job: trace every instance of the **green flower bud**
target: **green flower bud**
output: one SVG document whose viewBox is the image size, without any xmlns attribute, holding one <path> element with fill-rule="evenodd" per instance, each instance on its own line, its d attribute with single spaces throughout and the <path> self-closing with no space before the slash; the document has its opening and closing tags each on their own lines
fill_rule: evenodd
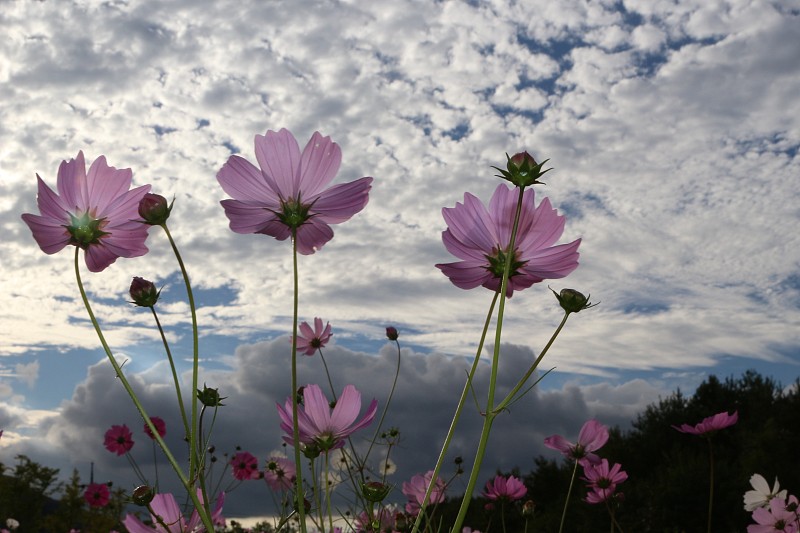
<svg viewBox="0 0 800 533">
<path fill-rule="evenodd" d="M 367 501 L 373 503 L 380 503 L 386 498 L 391 490 L 391 486 L 377 481 L 372 481 L 362 484 L 362 494 Z"/>
<path fill-rule="evenodd" d="M 152 308 L 158 301 L 160 294 L 160 290 L 158 290 L 152 282 L 140 277 L 134 277 L 131 284 L 129 291 L 132 301 L 136 306 L 148 307 Z"/>
<path fill-rule="evenodd" d="M 549 160 L 546 160 L 541 163 L 537 163 L 533 157 L 526 151 L 518 153 L 511 157 L 506 154 L 507 160 L 506 171 L 497 167 L 491 167 L 501 172 L 497 177 L 508 180 L 513 184 L 522 188 L 536 184 L 544 184 L 538 179 L 551 169 L 542 170 L 543 165 Z"/>
<path fill-rule="evenodd" d="M 197 395 L 198 399 L 204 406 L 209 407 L 214 407 L 225 406 L 220 402 L 227 397 L 220 397 L 218 389 L 213 389 L 208 387 L 204 384 L 203 390 L 197 389 Z"/>
<path fill-rule="evenodd" d="M 168 204 L 166 198 L 160 195 L 152 193 L 147 193 L 140 201 L 138 211 L 144 222 L 149 225 L 161 225 L 165 224 L 169 217 L 174 201 Z"/>
<path fill-rule="evenodd" d="M 535 511 L 535 503 L 531 500 L 527 500 L 522 507 L 522 515 L 527 518 L 532 517 Z"/>
<path fill-rule="evenodd" d="M 590 295 L 586 296 L 574 289 L 562 289 L 558 294 L 551 288 L 550 290 L 553 292 L 562 308 L 568 313 L 576 313 L 582 310 L 587 309 L 596 305 L 589 302 Z"/>
</svg>

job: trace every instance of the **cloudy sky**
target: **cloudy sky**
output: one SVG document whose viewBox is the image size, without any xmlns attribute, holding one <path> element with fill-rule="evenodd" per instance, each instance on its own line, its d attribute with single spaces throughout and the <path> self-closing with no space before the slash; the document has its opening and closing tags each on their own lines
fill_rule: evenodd
<svg viewBox="0 0 800 533">
<path fill-rule="evenodd" d="M 549 434 L 573 436 L 588 417 L 625 427 L 640 409 L 679 387 L 689 393 L 706 375 L 737 376 L 751 367 L 788 385 L 800 375 L 800 247 L 798 202 L 800 159 L 800 4 L 797 0 L 445 1 L 106 1 L 0 0 L 0 293 L 5 299 L 0 319 L 0 462 L 11 463 L 18 452 L 86 477 L 92 460 L 98 477 L 133 484 L 127 463 L 102 449 L 102 434 L 112 424 L 141 425 L 101 351 L 78 294 L 69 249 L 50 257 L 41 252 L 19 215 L 36 211 L 36 173 L 54 187 L 58 165 L 83 150 L 89 162 L 104 154 L 112 166 L 133 169 L 134 183 L 176 199 L 170 226 L 191 275 L 199 310 L 204 380 L 229 397 L 213 438 L 221 451 L 241 446 L 262 458 L 281 445 L 274 404 L 287 396 L 292 297 L 290 244 L 261 235 L 233 235 L 219 201 L 225 197 L 214 176 L 232 153 L 254 161 L 253 135 L 287 127 L 302 145 L 317 130 L 340 144 L 344 158 L 335 183 L 374 176 L 369 204 L 318 253 L 300 258 L 300 319 L 329 319 L 335 334 L 325 353 L 337 389 L 353 382 L 367 399 L 385 400 L 393 375 L 396 353 L 384 336 L 385 325 L 400 329 L 404 360 L 389 423 L 403 430 L 394 483 L 431 468 L 492 298 L 488 290 L 460 291 L 432 265 L 452 260 L 441 243 L 442 207 L 452 207 L 468 190 L 486 202 L 499 181 L 491 167 L 524 148 L 553 167 L 536 198 L 546 195 L 568 220 L 561 243 L 582 237 L 580 268 L 552 288 L 573 287 L 603 303 L 572 318 L 542 365 L 556 370 L 496 425 L 487 472 L 516 465 L 528 470 Z M 162 351 L 150 314 L 126 303 L 131 276 L 143 276 L 164 287 L 159 309 L 188 384 L 189 314 L 180 276 L 163 231 L 151 230 L 146 257 L 120 260 L 102 273 L 83 276 L 110 343 L 148 407 L 175 428 L 179 423 Z M 545 282 L 514 296 L 507 309 L 500 383 L 509 388 L 549 337 L 562 315 Z M 243 485 L 228 502 L 231 515 L 262 514 L 266 490 Z M 469 456 L 482 419 L 473 411 L 465 420 L 453 452 Z M 301 383 L 325 382 L 320 359 L 301 360 Z M 151 454 L 143 440 L 133 451 L 144 464 Z"/>
</svg>

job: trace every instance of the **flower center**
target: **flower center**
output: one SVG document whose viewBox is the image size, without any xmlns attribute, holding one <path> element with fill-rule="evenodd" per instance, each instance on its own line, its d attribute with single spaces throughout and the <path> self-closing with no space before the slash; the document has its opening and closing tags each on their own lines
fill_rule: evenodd
<svg viewBox="0 0 800 533">
<path fill-rule="evenodd" d="M 102 236 L 109 234 L 100 229 L 106 225 L 106 221 L 104 218 L 100 219 L 96 219 L 90 216 L 88 212 L 77 215 L 70 214 L 70 224 L 67 229 L 71 236 L 70 243 L 83 249 L 87 248 L 91 245 L 99 243 Z"/>
<path fill-rule="evenodd" d="M 528 262 L 526 261 L 519 261 L 516 259 L 517 251 L 515 250 L 510 254 L 496 247 L 492 251 L 492 255 L 485 256 L 489 264 L 485 267 L 495 278 L 502 278 L 506 265 L 506 261 L 510 261 L 510 269 L 509 278 L 519 274 L 518 269 Z"/>
<path fill-rule="evenodd" d="M 298 199 L 290 198 L 286 200 L 281 200 L 281 212 L 276 214 L 280 221 L 290 228 L 296 229 L 306 222 L 310 217 L 309 212 L 313 204 L 303 204 L 298 195 Z"/>
</svg>

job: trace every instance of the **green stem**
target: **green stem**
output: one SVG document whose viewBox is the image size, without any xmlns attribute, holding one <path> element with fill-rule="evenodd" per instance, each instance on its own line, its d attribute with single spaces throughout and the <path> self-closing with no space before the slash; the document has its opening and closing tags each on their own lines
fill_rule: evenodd
<svg viewBox="0 0 800 533">
<path fill-rule="evenodd" d="M 321 348 L 318 348 L 318 350 L 321 360 L 323 363 L 326 374 L 332 394 L 334 403 L 337 399 L 336 392 L 333 385 L 330 373 Z"/>
<path fill-rule="evenodd" d="M 506 397 L 506 398 L 497 405 L 496 410 L 498 412 L 502 411 L 509 403 L 513 401 L 516 394 L 524 385 L 536 369 L 541 361 L 544 357 L 565 325 L 570 313 L 566 312 L 563 318 L 546 345 L 542 350 L 537 358 L 528 370 Z"/>
<path fill-rule="evenodd" d="M 190 435 L 190 430 L 185 408 L 182 397 L 182 394 L 176 369 L 169 345 L 156 311 L 152 305 L 150 308 L 154 317 L 155 321 L 163 342 L 170 366 L 176 391 L 177 398 L 182 419 L 184 425 L 185 435 L 188 439 Z"/>
<path fill-rule="evenodd" d="M 508 247 L 505 251 L 506 257 L 501 284 L 494 347 L 484 423 L 473 466 L 464 496 L 453 528 L 451 533 L 459 533 L 465 518 L 477 480 L 485 453 L 491 428 L 496 412 L 494 402 L 499 365 L 500 347 L 507 288 L 511 271 L 511 263 L 514 256 L 515 242 L 524 195 L 524 187 L 520 187 L 512 230 Z"/>
<path fill-rule="evenodd" d="M 434 469 L 432 478 L 420 508 L 425 509 L 428 504 L 436 480 L 443 465 L 444 459 L 452 439 L 469 391 L 472 390 L 472 381 L 477 369 L 483 349 L 489 326 L 490 326 L 494 308 L 499 297 L 499 293 L 495 292 L 489 308 L 472 366 L 469 372 L 452 420 Z M 423 513 L 418 513 L 411 533 L 419 533 L 423 515 Z"/>
<path fill-rule="evenodd" d="M 559 533 L 563 532 L 567 510 L 569 503 L 577 471 L 578 466 L 578 462 L 576 459 L 574 466 L 566 498 L 564 508 L 563 508 L 561 520 L 559 528 Z"/>
<path fill-rule="evenodd" d="M 201 459 L 199 446 L 198 423 L 198 402 L 197 395 L 199 376 L 199 333 L 196 308 L 189 276 L 177 246 L 165 221 L 161 226 L 167 237 L 180 268 L 184 282 L 191 314 L 193 347 L 192 380 L 191 425 L 189 448 L 190 452 L 190 465 L 189 474 L 193 484 L 202 477 L 198 471 Z M 211 516 L 211 508 L 207 496 L 205 484 L 201 481 L 200 486 L 203 499 L 204 514 Z M 193 500 L 197 495 L 193 494 Z"/>
<path fill-rule="evenodd" d="M 401 365 L 401 353 L 399 341 L 395 340 L 397 348 L 397 361 L 395 374 L 392 386 L 379 421 L 377 425 L 375 433 L 371 441 L 367 451 L 363 459 L 365 465 L 374 445 L 378 438 L 381 428 L 390 405 L 395 391 Z M 383 476 L 383 481 L 385 481 L 385 473 Z M 388 461 L 388 451 L 386 460 Z"/>
<path fill-rule="evenodd" d="M 92 310 L 81 279 L 79 265 L 79 248 L 76 247 L 76 251 L 74 259 L 74 265 L 77 283 L 85 307 L 103 348 L 117 376 L 143 419 L 150 429 L 163 452 L 193 502 L 204 525 L 209 531 L 213 531 L 213 526 L 209 513 L 206 512 L 194 491 L 189 479 L 183 472 L 164 441 L 159 434 L 124 374 L 106 341 L 99 324 Z"/>
<path fill-rule="evenodd" d="M 292 335 L 291 366 L 291 387 L 293 430 L 293 444 L 296 469 L 296 500 L 301 532 L 307 533 L 303 488 L 299 425 L 298 420 L 297 383 L 297 340 L 299 297 L 299 285 L 296 230 L 292 228 L 293 274 L 293 312 Z"/>
</svg>

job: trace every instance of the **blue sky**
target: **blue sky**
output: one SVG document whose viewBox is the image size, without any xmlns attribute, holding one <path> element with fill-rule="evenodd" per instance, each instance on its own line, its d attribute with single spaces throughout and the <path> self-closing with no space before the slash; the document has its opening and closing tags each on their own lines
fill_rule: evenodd
<svg viewBox="0 0 800 533">
<path fill-rule="evenodd" d="M 217 385 L 232 398 L 220 423 L 219 448 L 241 445 L 262 458 L 281 444 L 274 404 L 288 394 L 288 340 L 291 315 L 290 244 L 228 231 L 215 174 L 233 152 L 253 161 L 253 135 L 286 126 L 303 145 L 316 129 L 341 144 L 344 160 L 336 182 L 375 177 L 369 204 L 316 255 L 301 258 L 300 319 L 322 317 L 333 324 L 334 341 L 325 354 L 340 388 L 351 380 L 368 397 L 385 397 L 391 348 L 382 337 L 386 324 L 400 329 L 406 364 L 395 409 L 397 425 L 408 427 L 406 446 L 397 452 L 397 483 L 431 467 L 435 451 L 422 443 L 440 440 L 491 296 L 486 290 L 459 291 L 432 265 L 451 260 L 441 243 L 441 207 L 452 207 L 468 191 L 487 201 L 498 182 L 491 165 L 503 165 L 505 154 L 525 149 L 554 167 L 536 197 L 547 196 L 568 219 L 562 243 L 582 237 L 580 266 L 570 277 L 549 284 L 588 292 L 602 305 L 573 317 L 543 366 L 556 368 L 497 430 L 493 468 L 530 467 L 544 437 L 557 432 L 573 437 L 587 417 L 626 427 L 636 412 L 677 388 L 689 392 L 709 374 L 737 376 L 750 367 L 790 385 L 799 375 L 800 289 L 798 219 L 800 122 L 799 5 L 796 1 L 499 1 L 487 2 L 432 1 L 156 2 L 152 1 L 7 2 L 0 19 L 0 213 L 0 292 L 7 299 L 0 316 L 0 462 L 21 452 L 68 472 L 74 467 L 125 483 L 128 466 L 102 449 L 102 434 L 112 422 L 140 426 L 103 356 L 77 293 L 69 251 L 48 257 L 39 250 L 19 215 L 35 211 L 35 174 L 54 186 L 58 164 L 83 150 L 89 162 L 103 154 L 116 168 L 132 167 L 135 182 L 176 200 L 170 227 L 185 257 L 200 308 L 204 380 Z M 164 234 L 151 230 L 149 254 L 84 278 L 112 345 L 153 408 L 170 400 L 159 342 L 149 314 L 126 303 L 131 276 L 142 276 L 166 286 L 160 313 L 187 371 L 189 309 Z M 504 333 L 507 381 L 543 346 L 561 315 L 545 283 L 513 296 Z M 239 516 L 260 513 L 258 489 L 242 487 L 229 506 Z M 301 382 L 324 379 L 317 358 L 303 359 Z M 467 455 L 480 417 L 466 421 L 459 451 Z M 177 412 L 160 415 L 177 423 Z"/>
</svg>

